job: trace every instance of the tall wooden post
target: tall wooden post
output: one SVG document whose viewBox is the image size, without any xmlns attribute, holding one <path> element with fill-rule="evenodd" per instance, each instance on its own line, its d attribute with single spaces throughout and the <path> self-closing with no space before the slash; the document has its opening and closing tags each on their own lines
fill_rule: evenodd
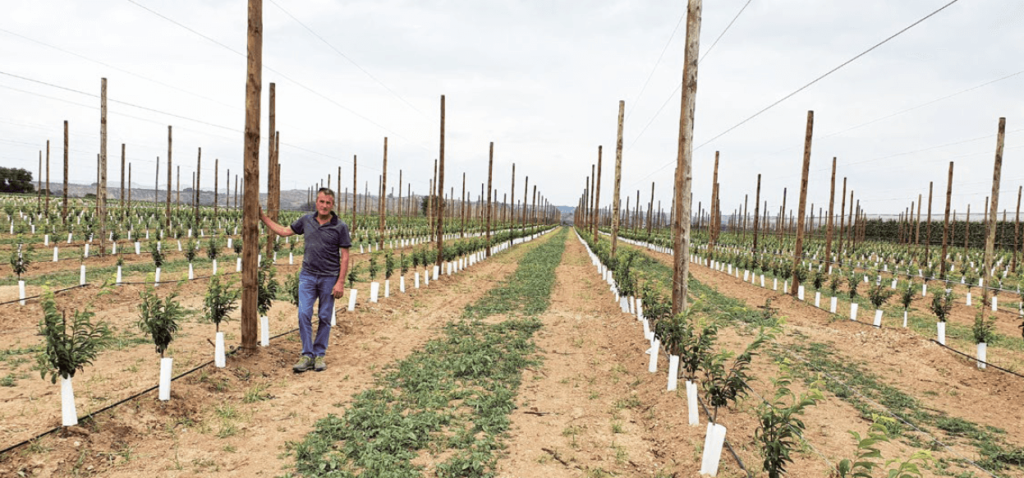
<svg viewBox="0 0 1024 478">
<path fill-rule="evenodd" d="M 612 232 L 611 243 L 611 256 L 613 260 L 616 256 L 616 252 L 618 236 L 618 231 L 620 223 L 620 195 L 622 154 L 623 138 L 624 100 L 620 100 L 619 105 L 617 135 L 615 176 L 613 194 Z"/>
<path fill-rule="evenodd" d="M 596 180 L 596 185 L 594 191 L 594 205 L 592 215 L 592 226 L 595 245 L 598 240 L 599 215 L 600 203 L 601 178 L 602 156 L 602 146 L 598 145 L 598 156 Z"/>
<path fill-rule="evenodd" d="M 357 212 L 357 203 L 358 205 L 357 196 L 357 156 L 353 154 L 353 168 L 352 175 L 353 173 L 352 206 L 352 222 L 350 226 L 350 230 L 354 232 L 356 228 Z"/>
<path fill-rule="evenodd" d="M 794 296 L 798 295 L 799 282 L 796 277 L 798 273 L 797 269 L 801 267 L 801 263 L 803 252 L 803 246 L 805 215 L 810 160 L 813 128 L 813 111 L 808 111 L 805 138 L 804 156 L 803 160 L 801 186 L 798 206 L 795 250 L 794 254 L 792 282 L 791 287 L 790 294 Z"/>
<path fill-rule="evenodd" d="M 128 163 L 128 190 L 127 205 L 127 209 L 130 210 L 131 208 L 131 163 Z"/>
<path fill-rule="evenodd" d="M 386 214 L 386 201 L 385 197 L 387 177 L 387 137 L 384 138 L 383 163 L 383 170 L 381 178 L 381 192 L 379 195 L 379 243 L 378 248 L 385 248 Z"/>
<path fill-rule="evenodd" d="M 649 204 L 647 220 L 647 235 L 650 236 L 652 232 L 653 223 L 654 219 L 654 195 L 655 183 L 656 182 L 652 181 L 651 195 L 651 199 Z"/>
<path fill-rule="evenodd" d="M 466 194 L 465 189 L 466 173 L 464 172 L 462 176 L 462 198 L 460 204 L 460 238 L 464 238 L 465 236 L 466 203 Z"/>
<path fill-rule="evenodd" d="M 685 42 L 685 52 L 682 85 L 680 123 L 677 150 L 677 158 L 674 201 L 675 214 L 673 219 L 674 239 L 674 260 L 672 306 L 672 314 L 678 314 L 687 308 L 688 273 L 689 263 L 691 191 L 693 126 L 697 85 L 697 71 L 698 63 L 702 0 L 688 0 L 687 23 Z"/>
<path fill-rule="evenodd" d="M 488 171 L 487 194 L 486 227 L 485 252 L 488 258 L 491 254 L 491 233 L 492 211 L 492 181 L 493 165 L 494 143 L 490 141 L 489 150 L 489 164 Z"/>
<path fill-rule="evenodd" d="M 930 253 L 931 221 L 932 204 L 933 194 L 933 182 L 929 181 L 929 196 L 927 218 L 927 225 L 925 241 L 925 261 L 930 261 Z"/>
<path fill-rule="evenodd" d="M 845 223 L 845 214 L 846 194 L 847 178 L 843 177 L 843 184 L 841 200 L 841 207 L 839 213 L 839 217 L 840 223 L 838 231 L 838 236 L 839 240 L 838 242 L 837 261 L 841 266 L 842 262 L 844 241 L 843 242 Z"/>
<path fill-rule="evenodd" d="M 99 193 L 97 196 L 97 212 L 100 217 L 100 228 L 99 232 L 100 240 L 100 255 L 105 254 L 107 234 L 106 229 L 107 168 L 107 78 L 101 78 L 101 119 L 99 167 Z"/>
<path fill-rule="evenodd" d="M 952 184 L 953 174 L 953 162 L 950 160 L 949 167 L 946 199 L 942 249 L 940 260 L 940 279 L 945 280 L 947 268 L 946 263 L 949 229 L 949 221 L 951 201 Z M 1018 200 L 1018 208 L 1019 206 L 1019 198 Z"/>
<path fill-rule="evenodd" d="M 754 236 L 753 240 L 752 253 L 757 254 L 758 250 L 757 243 L 758 245 L 760 210 L 760 200 L 761 178 L 761 174 L 758 174 L 755 201 L 755 206 L 753 230 Z"/>
<path fill-rule="evenodd" d="M 832 261 L 831 254 L 833 235 L 833 225 L 835 190 L 835 179 L 837 159 L 834 156 L 832 163 L 831 181 L 829 203 L 829 213 L 827 218 L 826 233 L 826 243 L 825 256 L 824 258 L 826 265 L 830 265 Z"/>
<path fill-rule="evenodd" d="M 966 261 L 969 243 L 969 235 L 970 213 L 970 204 L 968 204 L 966 216 L 965 226 L 964 241 L 964 250 L 963 255 Z"/>
<path fill-rule="evenodd" d="M 992 267 L 994 244 L 996 236 L 997 222 L 997 214 L 1004 144 L 1005 130 L 1005 117 L 999 117 L 998 128 L 992 190 L 988 216 L 988 231 L 985 244 L 984 265 L 984 270 L 982 276 L 986 278 L 985 286 L 983 289 L 983 306 L 989 302 L 989 292 L 992 282 Z"/>
<path fill-rule="evenodd" d="M 197 165 L 195 187 L 194 195 L 195 199 L 193 206 L 194 212 L 194 227 L 198 229 L 200 225 L 199 211 L 199 207 L 201 195 L 200 190 L 201 192 L 201 148 L 199 148 L 197 155 Z"/>
<path fill-rule="evenodd" d="M 437 186 L 438 196 L 443 195 L 444 181 L 444 158 L 445 136 L 445 96 L 441 94 L 440 103 L 440 129 L 439 148 L 438 179 Z M 443 262 L 444 210 L 445 201 L 440 198 L 436 202 L 437 207 L 436 228 L 437 251 L 436 266 L 442 266 Z"/>
<path fill-rule="evenodd" d="M 1024 185 L 1018 188 L 1018 196 L 1015 221 L 1015 231 L 1013 253 L 1011 265 L 1011 272 L 1016 273 L 1017 255 L 1017 251 L 1020 246 L 1020 208 L 1022 192 L 1024 192 Z"/>
<path fill-rule="evenodd" d="M 262 0 L 248 0 L 247 61 L 246 99 L 244 158 L 244 180 L 245 188 L 243 202 L 243 257 L 241 323 L 242 348 L 251 351 L 257 351 L 257 261 L 259 246 L 259 186 L 260 106 L 262 79 Z"/>
<path fill-rule="evenodd" d="M 181 205 L 180 196 L 181 185 L 180 182 L 180 164 L 176 168 L 176 182 L 175 207 L 176 211 L 180 210 Z"/>
<path fill-rule="evenodd" d="M 214 225 L 216 228 L 216 221 L 218 209 L 218 203 L 219 195 L 218 197 L 219 189 L 219 158 L 215 158 L 215 179 L 214 183 L 215 187 L 214 194 L 214 204 L 213 202 L 214 210 Z"/>
<path fill-rule="evenodd" d="M 708 244 L 707 265 L 710 266 L 715 247 L 715 243 L 717 238 L 716 223 L 715 219 L 716 215 L 718 200 L 718 188 L 719 184 L 718 179 L 719 155 L 719 151 L 716 150 L 713 174 L 712 191 L 709 212 L 709 225 Z"/>
<path fill-rule="evenodd" d="M 63 180 L 63 205 L 62 214 L 63 222 L 65 225 L 67 221 L 68 209 L 68 167 L 69 151 L 68 146 L 69 140 L 68 121 L 64 120 L 64 157 Z"/>
<path fill-rule="evenodd" d="M 172 153 L 172 126 L 168 125 L 168 143 L 167 166 L 167 193 L 165 211 L 165 219 L 166 227 L 169 231 L 171 227 L 171 211 L 170 206 L 172 182 L 171 183 Z M 179 171 L 179 188 L 180 186 L 180 169 Z M 159 198 L 155 198 L 154 202 L 158 202 Z M 159 164 L 157 166 L 159 169 Z"/>
</svg>

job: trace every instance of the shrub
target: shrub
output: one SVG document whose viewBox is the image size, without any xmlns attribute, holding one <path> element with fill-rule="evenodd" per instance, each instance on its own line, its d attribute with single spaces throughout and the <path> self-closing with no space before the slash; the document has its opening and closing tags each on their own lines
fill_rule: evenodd
<svg viewBox="0 0 1024 478">
<path fill-rule="evenodd" d="M 183 253 L 188 262 L 192 263 L 195 258 L 197 254 L 196 249 L 197 247 L 195 241 L 190 238 L 185 245 Z"/>
<path fill-rule="evenodd" d="M 847 278 L 847 283 L 849 296 L 852 301 L 857 295 L 857 290 L 861 281 L 863 280 L 863 275 L 852 272 Z"/>
<path fill-rule="evenodd" d="M 908 310 L 916 294 L 917 289 L 915 284 L 910 279 L 905 287 L 900 290 L 900 302 L 904 309 Z"/>
<path fill-rule="evenodd" d="M 211 236 L 207 242 L 206 255 L 211 261 L 216 259 L 218 255 L 219 251 L 218 246 L 219 248 L 218 242 L 215 238 Z"/>
<path fill-rule="evenodd" d="M 393 275 L 395 263 L 394 259 L 393 252 L 389 250 L 384 253 L 385 265 L 385 279 L 389 279 Z"/>
<path fill-rule="evenodd" d="M 151 255 L 152 260 L 156 268 L 160 268 L 163 264 L 164 260 L 163 254 L 159 246 L 159 241 L 153 241 L 149 243 L 149 248 Z"/>
</svg>

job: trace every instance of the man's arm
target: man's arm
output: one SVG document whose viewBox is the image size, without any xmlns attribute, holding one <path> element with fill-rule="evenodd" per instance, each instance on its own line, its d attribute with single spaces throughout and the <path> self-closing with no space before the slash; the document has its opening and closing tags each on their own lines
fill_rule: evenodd
<svg viewBox="0 0 1024 478">
<path fill-rule="evenodd" d="M 343 297 L 345 288 L 344 286 L 349 266 L 349 248 L 341 248 L 340 265 L 340 271 L 338 279 L 332 291 L 332 293 L 335 298 Z"/>
<path fill-rule="evenodd" d="M 260 220 L 272 231 L 279 236 L 287 237 L 295 234 L 290 226 L 283 226 L 277 223 L 264 213 L 261 206 L 259 209 Z"/>
</svg>

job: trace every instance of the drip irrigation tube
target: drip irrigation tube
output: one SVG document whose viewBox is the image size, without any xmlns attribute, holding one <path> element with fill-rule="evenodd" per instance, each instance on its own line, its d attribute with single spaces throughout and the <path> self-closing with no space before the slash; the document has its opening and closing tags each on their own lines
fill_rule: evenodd
<svg viewBox="0 0 1024 478">
<path fill-rule="evenodd" d="M 1024 375 L 1018 373 L 998 366 L 985 361 L 980 360 L 976 357 L 970 355 L 943 344 L 934 339 L 930 339 L 928 340 L 944 348 L 977 362 L 1015 376 L 1019 378 L 1024 378 Z"/>
<path fill-rule="evenodd" d="M 147 393 L 157 390 L 158 386 L 153 386 L 135 394 L 95 411 L 90 412 L 80 418 L 84 419 L 101 413 L 132 400 L 136 399 Z M 65 427 L 59 426 L 41 433 L 14 445 L 9 446 L 0 451 L 0 456 L 38 439 L 58 431 Z M 172 378 L 172 381 L 182 378 L 214 363 L 212 359 Z M 270 341 L 299 330 L 296 328 L 271 337 Z M 225 355 L 233 355 L 241 348 L 235 348 Z"/>
<path fill-rule="evenodd" d="M 22 299 L 17 299 L 9 301 L 4 302 L 0 302 L 0 306 L 12 304 L 24 300 L 36 299 L 41 297 L 41 295 L 35 295 L 33 296 L 29 296 Z M 92 284 L 87 284 L 81 285 L 77 285 L 53 291 L 55 294 L 74 289 L 87 287 Z"/>
</svg>

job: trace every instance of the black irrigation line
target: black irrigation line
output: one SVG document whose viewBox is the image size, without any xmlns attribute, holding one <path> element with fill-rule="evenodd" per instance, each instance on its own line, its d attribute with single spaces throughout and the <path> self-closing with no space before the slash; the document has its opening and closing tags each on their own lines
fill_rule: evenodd
<svg viewBox="0 0 1024 478">
<path fill-rule="evenodd" d="M 83 420 L 101 413 L 132 400 L 136 399 L 143 395 L 152 391 L 158 389 L 159 385 L 153 386 L 98 410 L 89 413 L 82 417 Z M 63 426 L 59 426 L 41 433 L 14 445 L 9 446 L 0 451 L 0 457 L 9 452 L 22 446 L 63 429 Z M 210 365 L 215 362 L 211 360 L 204 363 L 176 376 L 171 379 L 172 382 Z M 271 337 L 268 340 L 274 340 L 281 337 L 298 331 L 298 327 Z M 225 354 L 227 355 L 233 355 L 241 348 L 235 348 Z M 539 233 L 541 236 L 549 232 L 555 228 Z M 79 285 L 68 289 L 78 288 L 86 286 Z M 729 446 L 727 441 L 725 446 Z M 741 469 L 743 464 L 740 462 Z M 729 448 L 732 453 L 732 447 Z"/>
<path fill-rule="evenodd" d="M 935 339 L 926 339 L 929 341 L 939 345 L 944 348 L 966 357 L 972 360 L 974 360 L 1001 371 L 1015 376 L 1024 379 L 1024 375 L 1018 373 L 998 366 L 985 361 L 982 361 L 975 357 L 955 349 L 939 342 Z M 855 323 L 880 329 L 882 328 L 874 325 L 875 324 L 855 320 L 851 321 Z M 820 307 L 815 307 L 823 311 L 827 309 Z M 788 296 L 788 294 L 780 293 L 780 295 Z M 711 269 L 712 271 L 719 272 L 714 269 Z"/>
<path fill-rule="evenodd" d="M 727 439 L 723 439 L 724 445 L 728 450 L 735 460 L 740 468 L 748 478 L 752 478 L 753 476 L 745 467 L 742 461 Z M 703 409 L 708 418 L 709 421 L 712 421 L 712 415 L 699 396 L 698 401 Z M 592 253 L 588 245 L 584 243 L 584 246 Z M 578 239 L 582 240 L 578 233 L 577 235 Z"/>
<path fill-rule="evenodd" d="M 130 401 L 138 398 L 159 388 L 159 385 L 147 388 L 128 397 L 95 411 L 89 413 L 80 418 L 83 420 L 87 419 Z M 64 426 L 58 426 L 14 445 L 12 445 L 0 451 L 0 456 L 29 443 L 56 432 L 62 430 Z M 172 382 L 193 373 L 215 362 L 210 360 L 172 378 Z M 299 328 L 296 328 L 269 338 L 270 341 L 286 335 L 296 332 Z M 226 356 L 234 355 L 241 348 L 236 348 L 226 353 Z"/>
<path fill-rule="evenodd" d="M 934 339 L 930 339 L 928 340 L 940 346 L 953 352 L 985 365 L 1015 376 L 1024 379 L 1024 375 L 1018 373 L 998 366 L 985 361 L 982 361 L 976 357 L 970 355 L 960 351 L 941 343 Z"/>
<path fill-rule="evenodd" d="M 73 286 L 53 291 L 55 294 L 79 288 L 88 287 L 92 285 L 87 283 Z M 42 296 L 40 295 L 33 296 L 29 296 L 22 299 L 16 299 L 9 301 L 4 302 L 0 302 L 0 306 L 12 304 L 16 302 L 20 302 L 22 300 L 27 300 L 39 298 Z"/>
</svg>

